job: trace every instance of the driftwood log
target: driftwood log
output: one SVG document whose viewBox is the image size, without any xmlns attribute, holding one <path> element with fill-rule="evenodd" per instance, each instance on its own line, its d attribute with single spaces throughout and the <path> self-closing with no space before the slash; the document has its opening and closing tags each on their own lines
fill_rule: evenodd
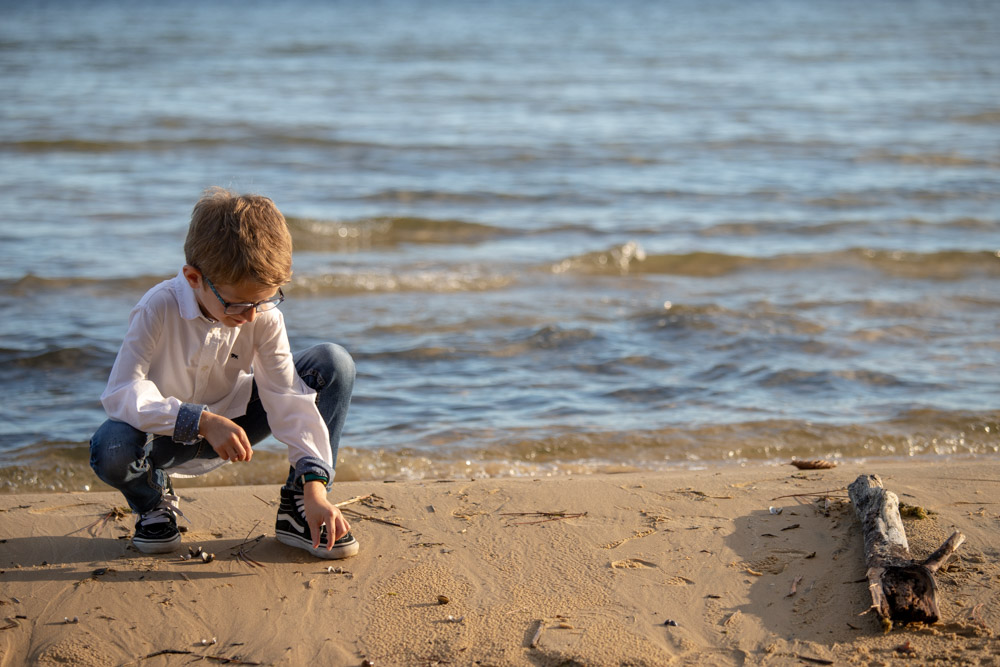
<svg viewBox="0 0 1000 667">
<path fill-rule="evenodd" d="M 957 531 L 938 549 L 925 560 L 918 563 L 912 559 L 899 511 L 898 496 L 884 488 L 881 479 L 876 475 L 861 475 L 848 487 L 849 495 L 862 525 L 869 587 L 872 599 L 872 607 L 879 616 L 885 629 L 890 629 L 893 622 L 905 623 L 920 622 L 930 624 L 938 621 L 937 586 L 934 575 L 952 556 L 966 538 Z"/>
</svg>

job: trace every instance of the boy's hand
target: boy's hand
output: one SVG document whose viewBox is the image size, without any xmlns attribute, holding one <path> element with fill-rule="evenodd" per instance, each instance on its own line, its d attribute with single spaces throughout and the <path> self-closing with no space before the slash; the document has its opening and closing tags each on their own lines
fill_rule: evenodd
<svg viewBox="0 0 1000 667">
<path fill-rule="evenodd" d="M 329 537 L 327 547 L 328 551 L 332 550 L 333 543 L 348 533 L 350 529 L 350 525 L 339 509 L 328 501 L 324 483 L 319 481 L 309 481 L 304 484 L 304 506 L 305 514 L 313 540 L 313 548 L 320 548 L 321 527 L 326 524 Z"/>
<path fill-rule="evenodd" d="M 245 432 L 239 425 L 227 418 L 204 410 L 201 415 L 199 427 L 199 434 L 207 440 L 214 450 L 223 460 L 232 461 L 250 461 L 252 457 L 252 448 Z"/>
</svg>

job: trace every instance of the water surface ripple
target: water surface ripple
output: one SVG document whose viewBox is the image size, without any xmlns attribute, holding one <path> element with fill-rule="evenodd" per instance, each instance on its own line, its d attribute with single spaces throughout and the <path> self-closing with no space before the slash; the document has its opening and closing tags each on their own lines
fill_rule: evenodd
<svg viewBox="0 0 1000 667">
<path fill-rule="evenodd" d="M 997 456 L 1000 277 L 1000 14 L 993 3 L 970 0 L 804 3 L 787 0 L 682 2 L 568 0 L 464 3 L 455 1 L 132 3 L 93 2 L 4 3 L 0 8 L 0 307 L 0 491 L 101 488 L 87 466 L 87 439 L 105 417 L 98 400 L 124 332 L 129 309 L 152 284 L 177 273 L 190 209 L 202 189 L 213 184 L 270 195 L 287 215 L 296 246 L 295 274 L 283 306 L 294 349 L 330 339 L 350 349 L 360 370 L 338 465 L 340 480 L 577 473 L 826 457 Z M 203 483 L 278 482 L 286 465 L 281 444 L 270 439 L 250 466 L 229 466 Z"/>
</svg>

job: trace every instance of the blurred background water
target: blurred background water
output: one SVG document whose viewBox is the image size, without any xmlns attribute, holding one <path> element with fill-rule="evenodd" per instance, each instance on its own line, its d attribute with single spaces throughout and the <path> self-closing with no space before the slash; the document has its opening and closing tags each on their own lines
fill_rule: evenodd
<svg viewBox="0 0 1000 667">
<path fill-rule="evenodd" d="M 296 245 L 295 276 L 283 305 L 293 349 L 330 339 L 350 349 L 360 372 L 338 463 L 338 480 L 575 473 L 801 458 L 997 455 L 1000 270 L 1000 11 L 994 2 L 932 0 L 871 2 L 569 0 L 308 2 L 0 2 L 0 491 L 101 488 L 87 466 L 87 441 L 104 417 L 99 399 L 133 305 L 149 287 L 179 270 L 190 209 L 204 187 L 218 185 L 271 196 L 289 219 Z M 199 483 L 278 482 L 284 477 L 283 445 L 269 439 L 249 466 L 228 466 Z"/>
</svg>

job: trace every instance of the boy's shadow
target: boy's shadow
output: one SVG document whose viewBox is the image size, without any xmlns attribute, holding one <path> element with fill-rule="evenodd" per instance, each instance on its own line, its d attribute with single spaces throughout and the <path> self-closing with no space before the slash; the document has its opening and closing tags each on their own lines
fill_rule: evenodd
<svg viewBox="0 0 1000 667">
<path fill-rule="evenodd" d="M 164 554 L 143 554 L 130 544 L 130 535 L 118 538 L 67 535 L 69 536 L 19 537 L 3 539 L 0 552 L 0 582 L 85 581 L 89 579 L 112 582 L 195 580 L 200 579 L 229 578 L 254 574 L 257 568 L 276 563 L 294 564 L 317 561 L 298 550 L 279 543 L 271 536 L 264 536 L 260 539 L 218 538 L 185 543 L 176 551 Z M 214 556 L 207 564 L 197 556 L 182 558 L 198 547 Z"/>
</svg>

